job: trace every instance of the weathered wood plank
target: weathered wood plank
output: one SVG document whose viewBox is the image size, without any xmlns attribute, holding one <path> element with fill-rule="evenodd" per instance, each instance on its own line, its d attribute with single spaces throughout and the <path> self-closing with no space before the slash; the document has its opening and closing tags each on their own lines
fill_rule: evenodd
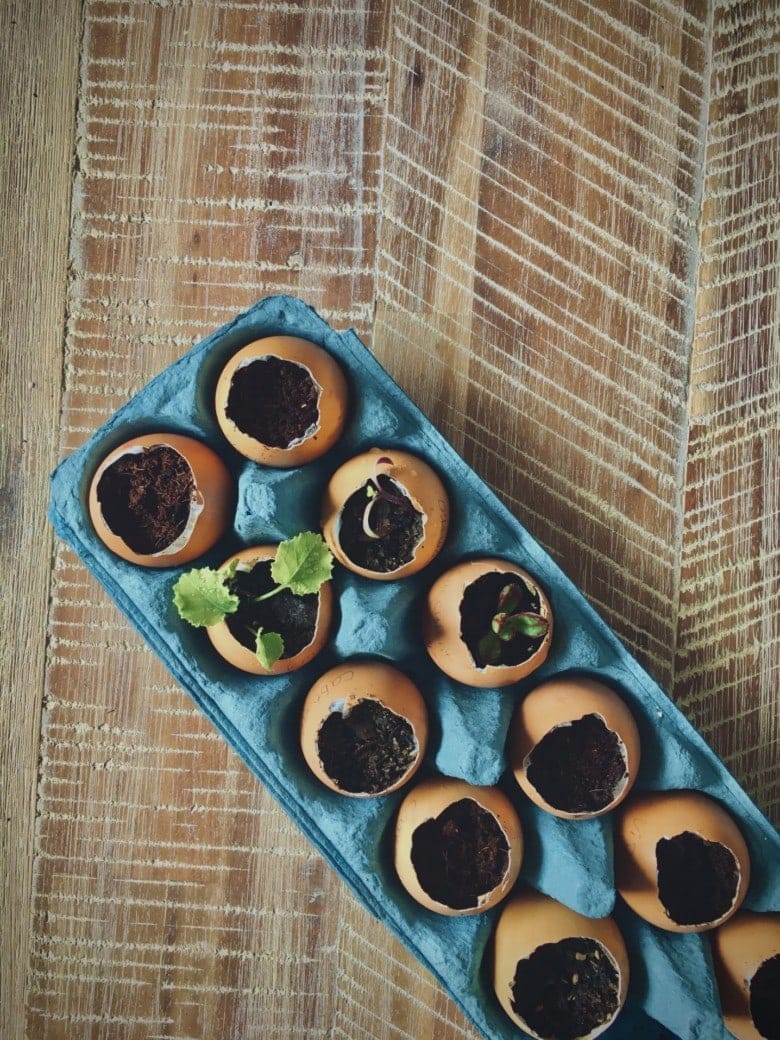
<svg viewBox="0 0 780 1040">
<path fill-rule="evenodd" d="M 780 93 L 780 5 L 746 1 L 715 5 L 712 66 L 697 307 L 692 356 L 690 422 L 675 689 L 686 711 L 758 803 L 777 823 L 780 818 L 780 503 L 780 338 L 778 233 Z"/>
<path fill-rule="evenodd" d="M 29 1034 L 43 1038 L 119 1035 L 130 1040 L 160 1036 L 307 1037 L 356 1034 L 351 1023 L 364 1020 L 375 1035 L 429 1036 L 432 1004 L 439 1027 L 450 1015 L 410 957 L 382 928 L 363 939 L 369 919 L 281 812 L 175 687 L 68 552 L 60 549 L 55 564 L 41 762 L 38 851 L 29 1012 Z M 313 9 L 283 2 L 257 6 L 226 1 L 175 5 L 95 1 L 86 5 L 79 110 L 62 450 L 73 448 L 126 398 L 197 338 L 266 292 L 291 291 L 309 300 L 335 323 L 370 332 L 384 89 L 384 9 L 350 4 Z M 441 1037 L 465 1037 L 457 1012 Z"/>
<path fill-rule="evenodd" d="M 673 668 L 682 452 L 685 444 L 690 336 L 686 322 L 693 309 L 692 259 L 695 249 L 707 53 L 707 5 L 591 5 L 586 3 L 461 5 L 412 1 L 395 4 L 377 296 L 376 351 L 409 391 L 549 550 L 659 679 L 669 682 Z M 479 95 L 479 140 L 470 129 L 475 109 L 469 92 Z M 470 51 L 484 35 L 481 55 Z"/>
<path fill-rule="evenodd" d="M 61 451 L 72 450 L 132 393 L 215 325 L 269 291 L 297 292 L 339 326 L 356 325 L 399 381 L 545 544 L 656 675 L 682 696 L 684 705 L 765 806 L 776 806 L 777 537 L 776 262 L 772 120 L 777 118 L 776 12 L 756 1 L 715 8 L 715 35 L 708 3 L 467 2 L 303 2 L 223 0 L 87 0 L 81 60 Z M 473 1040 L 458 1011 L 382 927 L 366 915 L 175 686 L 70 554 L 59 549 L 54 565 L 43 731 L 28 1028 L 34 1038 L 272 1037 Z M 738 651 L 729 670 L 719 661 L 723 641 Z M 52 417 L 57 381 L 40 410 Z M 761 632 L 741 644 L 745 619 Z M 754 596 L 746 619 L 733 600 Z"/>
<path fill-rule="evenodd" d="M 0 169 L 0 225 L 3 237 L 3 277 L 0 281 L 0 413 L 3 423 L 0 455 L 0 565 L 5 576 L 0 619 L 0 688 L 3 706 L 0 715 L 0 924 L 0 1034 L 7 1040 L 20 1040 L 24 1033 L 24 993 L 30 925 L 35 802 L 52 538 L 45 518 L 49 472 L 56 459 L 56 426 L 60 403 L 62 326 L 65 304 L 70 172 L 74 127 L 80 0 L 63 0 L 53 20 L 49 2 L 25 1 L 0 4 Z"/>
</svg>

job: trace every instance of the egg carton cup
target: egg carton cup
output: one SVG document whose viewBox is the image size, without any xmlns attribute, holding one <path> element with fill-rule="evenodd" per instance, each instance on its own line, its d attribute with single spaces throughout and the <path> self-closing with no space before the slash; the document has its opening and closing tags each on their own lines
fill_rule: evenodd
<svg viewBox="0 0 780 1040">
<path fill-rule="evenodd" d="M 402 888 L 392 866 L 393 821 L 405 790 L 383 797 L 351 799 L 329 791 L 308 771 L 297 738 L 303 699 L 316 678 L 333 665 L 356 656 L 387 659 L 413 679 L 427 701 L 432 734 L 419 779 L 439 772 L 479 784 L 499 784 L 512 799 L 523 822 L 526 850 L 520 880 L 590 917 L 606 916 L 615 907 L 611 816 L 571 822 L 544 813 L 525 799 L 508 770 L 505 747 L 512 712 L 525 692 L 552 676 L 577 674 L 599 679 L 622 694 L 638 723 L 643 752 L 636 790 L 692 788 L 711 794 L 735 816 L 749 847 L 754 871 L 745 906 L 759 911 L 780 910 L 780 837 L 693 727 L 623 645 L 544 550 L 391 379 L 352 330 L 338 334 L 311 308 L 293 297 L 273 295 L 224 325 L 150 382 L 56 469 L 52 477 L 51 521 L 196 704 L 357 896 L 422 962 L 487 1039 L 506 1040 L 522 1035 L 501 1010 L 492 989 L 490 939 L 501 907 L 477 916 L 450 918 L 424 910 Z M 335 567 L 336 619 L 329 647 L 301 671 L 278 677 L 256 677 L 239 672 L 217 657 L 205 633 L 181 621 L 172 604 L 172 589 L 183 568 L 151 571 L 122 561 L 107 550 L 94 533 L 87 512 L 88 485 L 102 457 L 125 440 L 144 432 L 186 433 L 204 440 L 225 459 L 237 483 L 234 527 L 196 565 L 218 566 L 239 547 L 286 539 L 303 530 L 319 530 L 321 500 L 328 478 L 348 457 L 373 447 L 406 449 L 428 460 L 445 482 L 452 506 L 449 533 L 441 555 L 419 574 L 399 581 L 376 582 Z M 348 422 L 340 441 L 323 457 L 295 470 L 270 470 L 242 458 L 228 445 L 216 422 L 212 403 L 220 370 L 235 351 L 255 339 L 278 334 L 298 336 L 323 346 L 342 364 L 351 398 Z M 528 570 L 547 591 L 556 621 L 552 647 L 546 663 L 517 687 L 476 690 L 449 680 L 428 658 L 420 636 L 421 605 L 435 577 L 462 558 L 483 555 L 505 556 Z M 604 1035 L 615 1040 L 727 1038 L 721 1021 L 707 935 L 674 935 L 648 926 L 617 900 L 616 915 L 631 955 L 632 978 L 626 1008 Z"/>
</svg>

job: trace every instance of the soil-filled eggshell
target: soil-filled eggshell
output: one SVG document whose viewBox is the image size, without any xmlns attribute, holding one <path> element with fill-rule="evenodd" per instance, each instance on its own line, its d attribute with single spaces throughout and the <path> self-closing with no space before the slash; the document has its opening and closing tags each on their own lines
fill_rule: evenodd
<svg viewBox="0 0 780 1040">
<path fill-rule="evenodd" d="M 158 568 L 179 566 L 192 561 L 211 549 L 225 532 L 230 524 L 235 497 L 232 479 L 225 465 L 216 453 L 196 439 L 183 435 L 164 433 L 153 433 L 132 438 L 113 450 L 102 460 L 91 481 L 88 498 L 89 513 L 95 531 L 107 548 L 126 561 L 145 567 Z M 138 457 L 159 448 L 173 449 L 185 462 L 192 476 L 192 489 L 188 515 L 181 530 L 170 543 L 155 551 L 147 552 L 128 544 L 135 536 L 118 534 L 110 525 L 106 515 L 116 511 L 120 522 L 125 523 L 125 510 L 130 513 L 130 507 L 124 503 L 100 501 L 105 494 L 104 474 L 116 463 Z M 157 521 L 165 520 L 165 512 L 160 505 L 158 490 L 153 485 L 140 498 L 141 507 Z"/>
<path fill-rule="evenodd" d="M 237 352 L 223 368 L 216 387 L 215 402 L 216 417 L 224 435 L 237 451 L 251 460 L 270 467 L 285 468 L 301 466 L 321 456 L 334 445 L 340 436 L 346 421 L 348 401 L 348 389 L 344 374 L 338 363 L 326 350 L 306 340 L 290 336 L 271 336 L 252 342 Z M 246 378 L 249 366 L 266 362 L 287 364 L 291 370 L 309 378 L 313 397 L 304 413 L 308 424 L 287 444 L 274 444 L 272 434 L 263 434 L 271 443 L 267 443 L 238 425 L 234 417 L 237 379 Z M 291 398 L 292 392 L 284 385 L 274 386 L 274 406 Z M 268 409 L 264 414 L 258 409 L 249 421 L 267 423 Z"/>
<path fill-rule="evenodd" d="M 588 1040 L 601 1034 L 617 1017 L 626 999 L 629 980 L 629 964 L 625 944 L 616 923 L 609 917 L 596 919 L 586 918 L 549 897 L 529 889 L 512 897 L 501 910 L 494 934 L 494 988 L 500 1004 L 512 1021 L 532 1036 L 551 1040 L 551 1034 L 547 1029 L 542 1033 L 536 1032 L 520 1013 L 519 1008 L 526 1004 L 526 994 L 515 992 L 519 963 L 526 962 L 542 947 L 549 947 L 542 952 L 549 955 L 551 946 L 574 940 L 586 940 L 590 949 L 604 957 L 613 970 L 609 977 L 616 976 L 610 1008 L 602 1021 L 593 1023 L 591 1027 L 579 1035 L 578 1040 Z M 550 979 L 540 990 L 528 996 L 536 1013 L 545 1014 L 545 999 L 552 990 L 554 980 Z M 575 964 L 586 963 L 587 957 L 581 953 L 576 955 Z"/>
<path fill-rule="evenodd" d="M 397 816 L 395 834 L 395 865 L 398 876 L 408 893 L 421 905 L 442 915 L 465 916 L 484 912 L 499 903 L 513 887 L 519 874 L 523 853 L 523 839 L 520 821 L 509 799 L 496 787 L 475 786 L 455 778 L 435 777 L 416 785 L 405 797 Z M 453 807 L 478 813 L 491 843 L 497 841 L 506 854 L 497 860 L 495 875 L 489 886 L 473 895 L 446 902 L 436 896 L 455 887 L 457 880 L 473 871 L 473 861 L 466 862 L 437 843 L 436 826 L 453 811 Z M 445 823 L 454 839 L 456 848 L 459 841 L 458 824 Z M 422 880 L 418 872 L 423 869 L 432 876 Z"/>
<path fill-rule="evenodd" d="M 725 1025 L 738 1040 L 777 1040 L 780 1036 L 780 912 L 758 913 L 741 909 L 728 921 L 712 933 L 713 958 Z"/>
<path fill-rule="evenodd" d="M 640 760 L 640 742 L 636 723 L 624 700 L 612 689 L 594 679 L 572 677 L 552 679 L 535 688 L 517 705 L 510 734 L 510 762 L 518 784 L 532 801 L 546 811 L 565 819 L 586 819 L 611 811 L 626 797 L 636 779 Z M 572 743 L 578 728 L 590 741 L 580 759 L 576 756 L 583 748 Z M 554 751 L 549 742 L 554 740 L 560 747 L 558 758 L 542 766 L 540 751 L 548 757 Z M 554 801 L 551 788 L 560 792 Z"/>
<path fill-rule="evenodd" d="M 419 457 L 396 448 L 384 449 L 374 448 L 347 461 L 333 475 L 327 485 L 322 505 L 322 526 L 323 534 L 336 559 L 350 571 L 370 579 L 384 581 L 406 578 L 418 572 L 435 558 L 444 544 L 449 522 L 449 500 L 443 483 L 434 470 Z M 400 490 L 399 497 L 410 504 L 421 517 L 421 534 L 403 563 L 388 570 L 373 569 L 350 558 L 342 544 L 344 506 L 371 481 L 387 476 Z M 360 536 L 368 546 L 372 539 L 362 531 Z M 367 524 L 371 531 L 371 512 Z M 366 508 L 370 502 L 366 496 Z"/>
<path fill-rule="evenodd" d="M 484 688 L 501 687 L 520 681 L 539 667 L 547 658 L 553 634 L 553 617 L 550 604 L 543 590 L 529 573 L 513 562 L 498 558 L 480 558 L 459 563 L 441 575 L 434 583 L 428 593 L 423 613 L 423 637 L 428 653 L 441 670 L 451 678 L 470 686 Z M 539 613 L 547 622 L 547 631 L 526 658 L 514 664 L 478 664 L 471 650 L 462 636 L 462 621 L 461 608 L 466 592 L 481 579 L 494 574 L 506 574 L 519 578 L 530 592 L 539 599 Z M 485 616 L 485 632 L 489 632 L 491 616 Z"/>
<path fill-rule="evenodd" d="M 677 790 L 631 795 L 617 812 L 614 830 L 616 888 L 627 904 L 641 917 L 655 926 L 674 932 L 701 932 L 722 924 L 738 909 L 746 894 L 750 878 L 749 853 L 744 839 L 732 817 L 712 798 L 698 791 Z M 724 877 L 722 889 L 717 885 L 721 873 Z"/>
<path fill-rule="evenodd" d="M 206 631 L 214 647 L 223 658 L 235 667 L 245 672 L 257 675 L 278 675 L 296 671 L 306 665 L 321 651 L 328 639 L 333 615 L 333 593 L 331 583 L 327 581 L 320 586 L 317 616 L 313 638 L 301 651 L 289 657 L 281 657 L 269 670 L 263 666 L 254 652 L 235 638 L 226 621 L 207 627 Z M 275 558 L 277 545 L 263 545 L 242 549 L 223 562 L 222 568 L 228 567 L 233 561 L 237 561 L 239 570 L 251 570 L 255 563 Z"/>
<path fill-rule="evenodd" d="M 347 662 L 330 669 L 312 686 L 305 700 L 301 720 L 301 745 L 305 760 L 314 774 L 326 786 L 337 793 L 354 797 L 366 797 L 389 794 L 407 783 L 417 771 L 425 752 L 428 732 L 428 716 L 424 699 L 412 681 L 397 669 L 383 662 Z M 386 747 L 376 748 L 375 739 L 387 731 L 391 721 L 402 727 L 402 734 L 393 732 Z M 338 722 L 341 742 L 334 752 L 334 736 L 330 736 L 326 745 L 324 726 Z M 366 717 L 365 707 L 385 709 L 379 726 L 374 718 Z M 355 720 L 356 731 L 347 729 L 350 718 Z M 398 746 L 403 744 L 399 762 Z M 396 718 L 387 719 L 388 711 Z"/>
</svg>

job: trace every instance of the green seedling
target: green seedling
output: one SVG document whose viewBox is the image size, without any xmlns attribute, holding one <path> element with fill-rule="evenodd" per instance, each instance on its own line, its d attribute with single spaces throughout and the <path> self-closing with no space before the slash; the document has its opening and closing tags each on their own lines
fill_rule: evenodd
<svg viewBox="0 0 780 1040">
<path fill-rule="evenodd" d="M 313 532 L 303 532 L 288 540 L 280 543 L 271 566 L 271 576 L 275 584 L 268 592 L 250 599 L 254 602 L 266 600 L 286 589 L 296 596 L 317 593 L 323 583 L 332 577 L 333 557 L 321 535 Z M 206 567 L 193 569 L 181 575 L 173 588 L 173 602 L 181 618 L 196 627 L 215 625 L 239 609 L 239 598 L 231 587 L 238 565 L 234 560 L 229 566 L 218 569 Z M 257 629 L 252 631 L 256 641 L 255 652 L 263 668 L 270 669 L 284 654 L 284 643 L 280 634 Z"/>
<path fill-rule="evenodd" d="M 501 589 L 497 601 L 497 609 L 491 620 L 489 632 L 479 640 L 477 649 L 481 665 L 486 666 L 500 663 L 503 644 L 511 641 L 520 635 L 530 638 L 543 638 L 549 627 L 548 619 L 535 612 L 516 612 L 521 600 L 521 588 L 516 584 L 508 584 Z"/>
</svg>

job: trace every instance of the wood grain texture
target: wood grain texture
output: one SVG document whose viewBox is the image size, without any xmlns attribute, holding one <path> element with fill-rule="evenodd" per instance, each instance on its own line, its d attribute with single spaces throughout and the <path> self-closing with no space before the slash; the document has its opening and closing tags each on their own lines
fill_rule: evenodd
<svg viewBox="0 0 780 1040">
<path fill-rule="evenodd" d="M 0 616 L 0 701 L 0 983 L 0 1035 L 6 1040 L 20 1040 L 24 1029 L 24 990 L 31 924 L 33 839 L 52 538 L 46 519 L 48 474 L 56 460 L 56 438 L 62 365 L 60 349 L 66 280 L 67 239 L 78 44 L 78 1 L 60 4 L 57 31 L 50 23 L 48 2 L 26 1 L 0 4 L 0 171 L 0 226 L 2 230 L 3 277 L 0 281 L 0 542 L 0 566 L 5 577 Z"/>
<path fill-rule="evenodd" d="M 289 1037 L 417 1036 L 421 1009 L 446 1039 L 468 1036 L 455 1013 L 452 1027 L 430 980 L 383 929 L 366 941 L 367 915 L 166 675 L 68 552 L 60 548 L 55 561 L 41 761 L 35 915 L 27 1026 L 34 1038 Z M 67 329 L 62 451 L 69 451 L 140 386 L 211 328 L 267 292 L 292 291 L 313 302 L 332 322 L 369 332 L 384 90 L 384 9 L 349 4 L 311 10 L 304 5 L 223 3 L 176 4 L 91 2 L 85 4 Z"/>
<path fill-rule="evenodd" d="M 62 454 L 71 451 L 136 390 L 213 328 L 267 292 L 293 292 L 312 303 L 339 328 L 354 325 L 386 367 L 549 550 L 655 676 L 673 692 L 765 810 L 778 815 L 778 590 L 777 33 L 777 2 L 511 0 L 327 0 L 84 0 L 81 24 L 75 2 L 49 20 L 42 4 L 24 8 L 25 37 L 2 34 L 10 55 L 2 73 L 29 64 L 28 79 L 9 80 L 11 123 L 5 139 L 25 144 L 2 202 L 7 213 L 26 192 L 41 196 L 31 216 L 45 242 L 46 265 L 29 262 L 22 233 L 13 241 L 14 285 L 32 286 L 45 302 L 45 389 L 24 421 L 17 407 L 28 357 L 4 336 L 18 375 L 6 392 L 5 474 L 30 466 L 21 510 L 11 514 L 7 552 L 48 543 L 41 511 L 55 428 Z M 33 701 L 9 716 L 9 802 L 22 806 L 10 829 L 13 947 L 32 913 L 26 1033 L 33 1040 L 203 1038 L 294 1040 L 477 1040 L 459 1012 L 405 950 L 362 909 L 170 679 L 71 553 L 58 545 L 52 569 L 43 717 L 38 738 L 46 558 L 19 577 L 37 606 L 4 668 Z M 7 970 L 4 943 L 3 1007 L 21 1038 L 23 954 Z M 32 903 L 29 891 L 33 783 L 40 768 Z M 26 308 L 8 313 L 18 343 L 34 339 Z M 53 172 L 43 170 L 37 126 L 55 141 Z M 64 346 L 63 411 L 58 420 L 58 324 Z M 66 307 L 63 231 L 73 194 Z M 68 176 L 68 130 L 76 112 L 73 177 Z M 49 65 L 31 57 L 41 37 Z"/>
<path fill-rule="evenodd" d="M 668 683 L 673 665 L 682 453 L 685 435 L 689 338 L 685 317 L 692 311 L 694 286 L 688 268 L 694 250 L 703 126 L 707 23 L 705 6 L 626 5 L 624 18 L 608 8 L 579 3 L 530 5 L 422 3 L 395 4 L 377 294 L 376 351 L 448 436 L 542 542 L 655 675 Z M 427 134 L 422 113 L 431 113 L 442 134 Z M 484 37 L 481 55 L 467 50 Z"/>
<path fill-rule="evenodd" d="M 715 4 L 712 65 L 696 318 L 692 350 L 690 411 L 675 690 L 692 720 L 771 818 L 780 819 L 780 488 L 780 237 L 778 140 L 780 136 L 780 6 L 755 1 Z"/>
</svg>

